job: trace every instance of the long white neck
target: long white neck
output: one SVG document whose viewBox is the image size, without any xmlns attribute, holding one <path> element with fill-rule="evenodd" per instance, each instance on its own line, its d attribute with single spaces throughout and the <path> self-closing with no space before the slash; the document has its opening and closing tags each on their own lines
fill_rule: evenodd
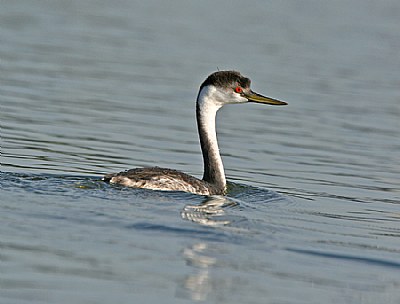
<svg viewBox="0 0 400 304">
<path fill-rule="evenodd" d="M 208 182 L 214 185 L 220 189 L 225 190 L 226 186 L 226 180 L 222 160 L 219 151 L 216 132 L 216 114 L 218 110 L 223 104 L 219 102 L 215 98 L 218 94 L 215 87 L 211 86 L 206 86 L 201 89 L 197 98 L 196 109 L 197 123 L 204 164 L 204 171 L 203 180 Z"/>
</svg>

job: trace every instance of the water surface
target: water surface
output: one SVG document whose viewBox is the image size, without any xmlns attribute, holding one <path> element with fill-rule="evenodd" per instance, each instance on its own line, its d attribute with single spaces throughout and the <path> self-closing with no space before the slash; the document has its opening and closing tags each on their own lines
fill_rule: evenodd
<svg viewBox="0 0 400 304">
<path fill-rule="evenodd" d="M 256 2 L 208 1 L 196 3 L 148 1 L 141 3 L 122 1 L 10 1 L 1 3 L 0 19 L 1 184 L 0 223 L 0 302 L 11 303 L 188 303 L 400 303 L 400 265 L 399 226 L 400 220 L 400 131 L 400 58 L 399 5 L 397 1 L 342 1 L 331 3 L 310 1 Z M 218 137 L 230 188 L 229 196 L 210 198 L 177 192 L 163 192 L 110 186 L 100 181 L 102 174 L 142 166 L 156 165 L 173 168 L 198 176 L 202 176 L 202 163 L 195 122 L 194 104 L 200 82 L 217 69 L 238 69 L 252 79 L 254 91 L 287 101 L 287 107 L 271 107 L 253 104 L 226 106 L 218 114 Z"/>
</svg>

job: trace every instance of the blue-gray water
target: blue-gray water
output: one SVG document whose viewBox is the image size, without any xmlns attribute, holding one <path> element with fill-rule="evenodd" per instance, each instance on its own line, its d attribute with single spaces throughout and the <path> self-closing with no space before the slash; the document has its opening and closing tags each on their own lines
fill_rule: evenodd
<svg viewBox="0 0 400 304">
<path fill-rule="evenodd" d="M 0 303 L 316 303 L 400 303 L 400 2 L 396 0 L 372 1 L 123 1 L 0 1 L 1 198 L 0 207 Z M 142 166 L 156 165 L 178 169 L 197 176 L 202 175 L 202 162 L 195 125 L 194 103 L 200 83 L 216 69 L 238 69 L 252 79 L 254 91 L 287 101 L 289 106 L 232 105 L 221 110 L 217 121 L 220 146 L 231 190 L 227 198 L 209 199 L 191 194 L 131 189 L 110 186 L 99 180 L 102 174 Z"/>
</svg>

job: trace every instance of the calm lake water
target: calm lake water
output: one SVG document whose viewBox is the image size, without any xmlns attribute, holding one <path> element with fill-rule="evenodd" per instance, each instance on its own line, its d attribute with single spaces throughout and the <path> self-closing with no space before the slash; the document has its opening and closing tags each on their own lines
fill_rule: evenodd
<svg viewBox="0 0 400 304">
<path fill-rule="evenodd" d="M 0 205 L 0 303 L 308 303 L 400 303 L 400 2 L 396 0 L 372 1 L 127 1 L 85 1 L 0 1 L 1 200 Z M 218 69 L 236 69 L 252 79 L 254 91 L 287 101 L 287 107 L 274 107 L 252 104 L 227 106 L 218 113 L 218 136 L 230 188 L 228 197 L 209 198 L 185 193 L 152 191 L 111 186 L 100 181 L 103 174 L 135 167 L 154 165 L 173 168 L 198 176 L 202 176 L 202 159 L 198 142 L 194 108 L 198 87 L 207 75 Z"/>
</svg>

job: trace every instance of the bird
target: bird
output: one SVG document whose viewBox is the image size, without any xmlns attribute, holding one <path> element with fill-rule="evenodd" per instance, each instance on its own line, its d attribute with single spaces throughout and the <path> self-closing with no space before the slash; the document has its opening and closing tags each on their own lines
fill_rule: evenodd
<svg viewBox="0 0 400 304">
<path fill-rule="evenodd" d="M 103 178 L 103 181 L 113 184 L 117 184 L 129 187 L 168 191 L 182 191 L 205 196 L 222 195 L 226 195 L 227 191 L 227 184 L 223 164 L 219 150 L 216 131 L 216 115 L 218 110 L 223 106 L 227 104 L 242 104 L 250 102 L 272 105 L 285 105 L 288 103 L 276 99 L 264 96 L 255 92 L 250 88 L 251 80 L 237 71 L 231 70 L 219 71 L 210 74 L 200 86 L 197 97 L 196 104 L 196 112 L 197 126 L 203 158 L 204 171 L 202 179 L 197 178 L 182 172 L 176 170 L 157 167 L 148 167 L 132 169 L 117 173 L 106 174 Z"/>
</svg>

